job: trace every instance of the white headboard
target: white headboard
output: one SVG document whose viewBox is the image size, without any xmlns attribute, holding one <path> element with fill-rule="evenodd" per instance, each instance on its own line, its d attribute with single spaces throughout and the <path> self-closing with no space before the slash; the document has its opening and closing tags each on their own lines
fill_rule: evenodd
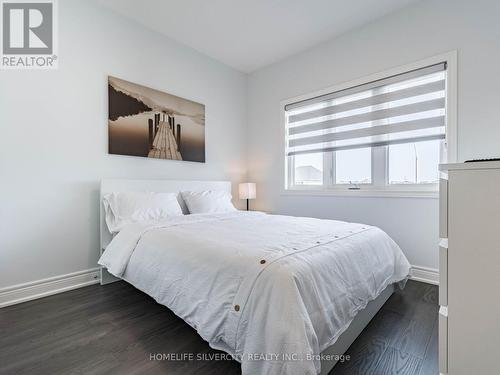
<svg viewBox="0 0 500 375">
<path fill-rule="evenodd" d="M 103 204 L 103 196 L 108 193 L 115 192 L 135 191 L 160 192 L 167 192 L 178 193 L 183 191 L 223 190 L 231 193 L 231 182 L 227 181 L 200 181 L 178 180 L 150 180 L 128 179 L 105 179 L 101 181 L 100 196 L 100 253 L 106 248 L 112 238 L 105 221 L 105 216 Z M 187 213 L 187 209 L 179 194 L 178 196 L 179 202 L 184 212 Z"/>
</svg>

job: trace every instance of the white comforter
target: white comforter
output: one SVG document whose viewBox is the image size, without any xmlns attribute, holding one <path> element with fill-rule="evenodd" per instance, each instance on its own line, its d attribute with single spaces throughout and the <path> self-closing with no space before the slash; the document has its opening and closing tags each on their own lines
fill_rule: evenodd
<svg viewBox="0 0 500 375">
<path fill-rule="evenodd" d="M 332 344 L 348 326 L 359 310 L 376 297 L 390 284 L 407 279 L 410 265 L 400 249 L 392 239 L 380 229 L 371 226 L 337 221 L 272 215 L 254 212 L 235 212 L 237 213 L 189 215 L 173 218 L 161 223 L 131 224 L 120 232 L 109 245 L 99 262 L 113 274 L 126 280 L 172 310 L 194 328 L 214 348 L 228 352 L 241 362 L 243 374 L 281 374 L 294 375 L 315 374 L 320 371 L 320 362 L 317 355 Z"/>
</svg>

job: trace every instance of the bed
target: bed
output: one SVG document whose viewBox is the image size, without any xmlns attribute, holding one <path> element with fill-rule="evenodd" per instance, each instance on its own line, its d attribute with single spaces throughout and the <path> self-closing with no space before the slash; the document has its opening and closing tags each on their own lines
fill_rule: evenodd
<svg viewBox="0 0 500 375">
<path fill-rule="evenodd" d="M 127 226 L 113 238 L 107 230 L 101 207 L 101 247 L 102 283 L 123 279 L 170 309 L 189 324 L 214 348 L 228 353 L 241 363 L 243 374 L 327 374 L 392 293 L 396 284 L 404 284 L 410 272 L 410 265 L 396 243 L 380 229 L 367 225 L 330 220 L 294 217 L 242 211 L 223 213 L 184 215 L 153 223 L 138 222 Z M 177 192 L 188 190 L 232 190 L 229 182 L 212 182 L 154 180 L 103 180 L 101 186 L 101 202 L 104 194 L 115 191 L 134 191 Z"/>
</svg>

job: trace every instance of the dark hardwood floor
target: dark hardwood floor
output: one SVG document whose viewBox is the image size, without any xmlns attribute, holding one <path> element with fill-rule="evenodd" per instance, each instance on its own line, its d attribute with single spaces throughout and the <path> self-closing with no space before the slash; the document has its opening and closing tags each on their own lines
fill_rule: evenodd
<svg viewBox="0 0 500 375">
<path fill-rule="evenodd" d="M 218 353 L 199 337 L 196 332 L 168 309 L 158 304 L 152 299 L 124 282 L 120 282 L 104 286 L 95 285 L 29 302 L 0 309 L 0 375 L 25 374 L 49 375 L 66 374 L 222 374 L 241 374 L 238 362 L 227 360 L 211 361 L 209 356 Z M 396 292 L 348 350 L 351 360 L 337 365 L 329 375 L 353 374 L 388 375 L 438 375 L 437 362 L 437 287 L 409 280 L 405 289 Z M 174 360 L 153 360 L 149 357 L 158 354 L 173 355 L 177 353 L 191 353 L 205 355 L 201 360 L 190 361 L 179 357 Z"/>
<path fill-rule="evenodd" d="M 397 290 L 390 298 L 348 350 L 345 355 L 350 355 L 351 360 L 339 364 L 331 371 L 329 375 L 363 375 L 367 374 L 380 375 L 392 374 L 405 375 L 439 375 L 438 366 L 438 287 L 409 280 L 404 290 Z"/>
</svg>

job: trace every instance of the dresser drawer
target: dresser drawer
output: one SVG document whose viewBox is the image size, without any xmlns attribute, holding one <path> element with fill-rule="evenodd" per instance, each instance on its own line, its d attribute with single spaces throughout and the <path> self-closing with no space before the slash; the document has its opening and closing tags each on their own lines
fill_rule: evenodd
<svg viewBox="0 0 500 375">
<path fill-rule="evenodd" d="M 440 238 L 448 238 L 448 180 L 444 179 L 440 179 L 439 186 L 439 234 Z"/>
<path fill-rule="evenodd" d="M 448 239 L 441 239 L 439 246 L 439 305 L 444 306 L 448 306 Z"/>
<path fill-rule="evenodd" d="M 438 344 L 439 350 L 439 370 L 441 374 L 448 374 L 448 311 L 447 307 L 441 307 L 439 311 L 439 318 L 438 322 L 439 326 L 439 340 Z"/>
</svg>

